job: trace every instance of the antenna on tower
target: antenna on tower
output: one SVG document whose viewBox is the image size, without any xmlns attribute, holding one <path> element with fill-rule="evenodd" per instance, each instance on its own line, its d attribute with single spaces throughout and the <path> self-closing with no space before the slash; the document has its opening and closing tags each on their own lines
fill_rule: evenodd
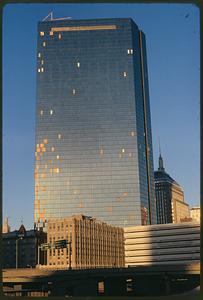
<svg viewBox="0 0 203 300">
<path fill-rule="evenodd" d="M 48 18 L 49 16 L 51 21 L 52 19 L 53 21 L 53 12 L 51 12 L 41 21 L 46 21 Z"/>
<path fill-rule="evenodd" d="M 159 138 L 159 155 L 161 155 L 161 149 L 160 140 L 160 136 Z"/>
<path fill-rule="evenodd" d="M 159 165 L 158 170 L 161 171 L 165 171 L 163 164 L 163 160 L 161 154 L 161 149 L 160 140 L 160 136 L 159 139 Z"/>
<path fill-rule="evenodd" d="M 45 21 L 50 17 L 49 21 L 57 20 L 61 20 L 72 19 L 72 17 L 67 17 L 54 19 L 53 16 L 53 12 L 51 12 L 41 21 Z"/>
</svg>

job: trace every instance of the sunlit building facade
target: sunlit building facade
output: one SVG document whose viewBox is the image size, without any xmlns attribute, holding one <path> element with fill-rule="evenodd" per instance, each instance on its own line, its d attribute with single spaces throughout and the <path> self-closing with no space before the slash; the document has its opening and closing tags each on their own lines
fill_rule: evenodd
<svg viewBox="0 0 203 300">
<path fill-rule="evenodd" d="M 10 227 L 8 223 L 8 217 L 6 217 L 3 223 L 2 229 L 2 233 L 9 233 L 10 231 Z"/>
<path fill-rule="evenodd" d="M 146 54 L 145 36 L 131 19 L 103 19 L 99 20 L 52 20 L 39 22 L 38 27 L 37 62 L 36 148 L 35 153 L 36 160 L 35 169 L 35 226 L 46 228 L 47 221 L 51 218 L 67 217 L 76 214 L 89 215 L 116 226 L 146 225 L 156 222 L 151 126 L 149 100 Z"/>
<path fill-rule="evenodd" d="M 195 207 L 191 207 L 190 210 L 190 216 L 194 222 L 195 221 L 200 222 L 200 206 L 193 206 Z"/>
<path fill-rule="evenodd" d="M 46 268 L 86 268 L 109 267 L 125 267 L 124 256 L 124 235 L 123 228 L 112 226 L 93 218 L 81 215 L 64 218 L 54 219 L 48 219 L 47 239 L 48 243 L 52 244 L 58 240 L 65 239 L 69 242 L 68 246 L 60 249 L 51 249 L 47 251 L 47 263 Z"/>
</svg>

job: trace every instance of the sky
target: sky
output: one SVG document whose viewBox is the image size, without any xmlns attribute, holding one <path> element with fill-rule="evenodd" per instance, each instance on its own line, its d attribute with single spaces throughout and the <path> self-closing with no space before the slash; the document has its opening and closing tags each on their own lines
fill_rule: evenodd
<svg viewBox="0 0 203 300">
<path fill-rule="evenodd" d="M 200 201 L 200 69 L 200 54 L 199 9 L 195 5 L 189 4 L 7 4 L 3 10 L 3 160 L 3 217 L 7 216 L 12 230 L 18 229 L 22 221 L 27 229 L 33 228 L 34 220 L 34 170 L 35 124 L 36 82 L 36 56 L 37 34 L 37 22 L 42 20 L 52 10 L 54 18 L 71 17 L 75 19 L 114 18 L 132 18 L 138 26 L 146 35 L 151 117 L 153 147 L 154 167 L 155 171 L 158 167 L 159 145 L 159 138 L 166 172 L 178 182 L 184 190 L 186 202 L 191 206 L 199 205 Z"/>
</svg>

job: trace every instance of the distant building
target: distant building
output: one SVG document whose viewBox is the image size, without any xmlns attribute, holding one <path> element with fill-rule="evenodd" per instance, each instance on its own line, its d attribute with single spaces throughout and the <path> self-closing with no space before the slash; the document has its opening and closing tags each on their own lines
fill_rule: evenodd
<svg viewBox="0 0 203 300">
<path fill-rule="evenodd" d="M 172 223 L 179 223 L 182 219 L 190 217 L 189 209 L 189 205 L 184 202 L 184 194 L 183 190 L 179 184 L 165 172 L 163 165 L 163 159 L 160 153 L 159 160 L 159 166 L 158 170 L 154 172 L 155 182 L 155 190 L 157 210 L 157 224 Z"/>
<path fill-rule="evenodd" d="M 200 222 L 187 222 L 189 223 L 169 224 L 160 224 L 148 226 L 137 226 L 124 228 L 125 248 L 125 265 L 127 266 L 159 264 L 176 264 L 198 262 L 200 261 Z"/>
<path fill-rule="evenodd" d="M 190 216 L 192 219 L 192 220 L 200 222 L 200 206 L 196 206 L 191 208 L 190 209 Z"/>
<path fill-rule="evenodd" d="M 123 229 L 121 228 L 108 225 L 93 218 L 82 215 L 77 215 L 71 217 L 56 219 L 51 219 L 48 221 L 47 238 L 48 243 L 52 244 L 57 241 L 65 239 L 71 242 L 71 246 L 63 249 L 51 249 L 47 251 L 47 265 L 51 268 L 66 268 L 71 266 L 73 268 L 85 268 L 108 267 L 124 267 L 124 244 Z"/>
<path fill-rule="evenodd" d="M 46 233 L 41 231 L 31 230 L 26 230 L 24 226 L 25 225 L 21 225 L 19 229 L 14 231 L 2 234 L 2 256 L 3 254 L 2 261 L 2 268 L 16 268 L 35 267 L 37 263 L 38 259 L 38 247 L 42 242 L 46 241 Z M 43 257 L 41 257 L 41 261 L 43 261 Z"/>
<path fill-rule="evenodd" d="M 10 232 L 10 227 L 8 223 L 8 217 L 6 217 L 3 223 L 3 226 L 2 233 L 6 233 Z"/>
</svg>

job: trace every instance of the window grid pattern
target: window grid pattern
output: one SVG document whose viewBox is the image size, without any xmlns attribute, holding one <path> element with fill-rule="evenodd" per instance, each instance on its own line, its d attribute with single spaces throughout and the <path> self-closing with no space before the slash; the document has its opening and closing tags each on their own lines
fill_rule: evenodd
<svg viewBox="0 0 203 300">
<path fill-rule="evenodd" d="M 146 148 L 144 135 L 145 131 L 140 69 L 139 46 L 139 31 L 136 25 L 129 19 L 109 19 L 105 20 L 56 21 L 40 22 L 38 30 L 44 32 L 44 36 L 38 36 L 38 52 L 42 55 L 37 59 L 40 66 L 42 58 L 46 63 L 46 70 L 37 74 L 36 145 L 42 144 L 45 138 L 48 142 L 41 147 L 36 147 L 35 190 L 35 223 L 43 227 L 49 218 L 69 216 L 80 213 L 94 217 L 116 226 L 126 226 L 148 224 L 149 201 L 147 192 L 146 161 L 145 154 Z M 71 22 L 73 26 L 117 25 L 115 30 L 104 30 L 64 31 L 61 39 L 56 35 L 49 35 L 54 22 L 54 27 L 64 27 Z M 127 49 L 134 49 L 133 55 L 128 55 Z M 59 131 L 62 138 L 57 138 Z M 127 77 L 122 76 L 126 71 Z M 76 62 L 80 62 L 79 69 Z"/>
</svg>

